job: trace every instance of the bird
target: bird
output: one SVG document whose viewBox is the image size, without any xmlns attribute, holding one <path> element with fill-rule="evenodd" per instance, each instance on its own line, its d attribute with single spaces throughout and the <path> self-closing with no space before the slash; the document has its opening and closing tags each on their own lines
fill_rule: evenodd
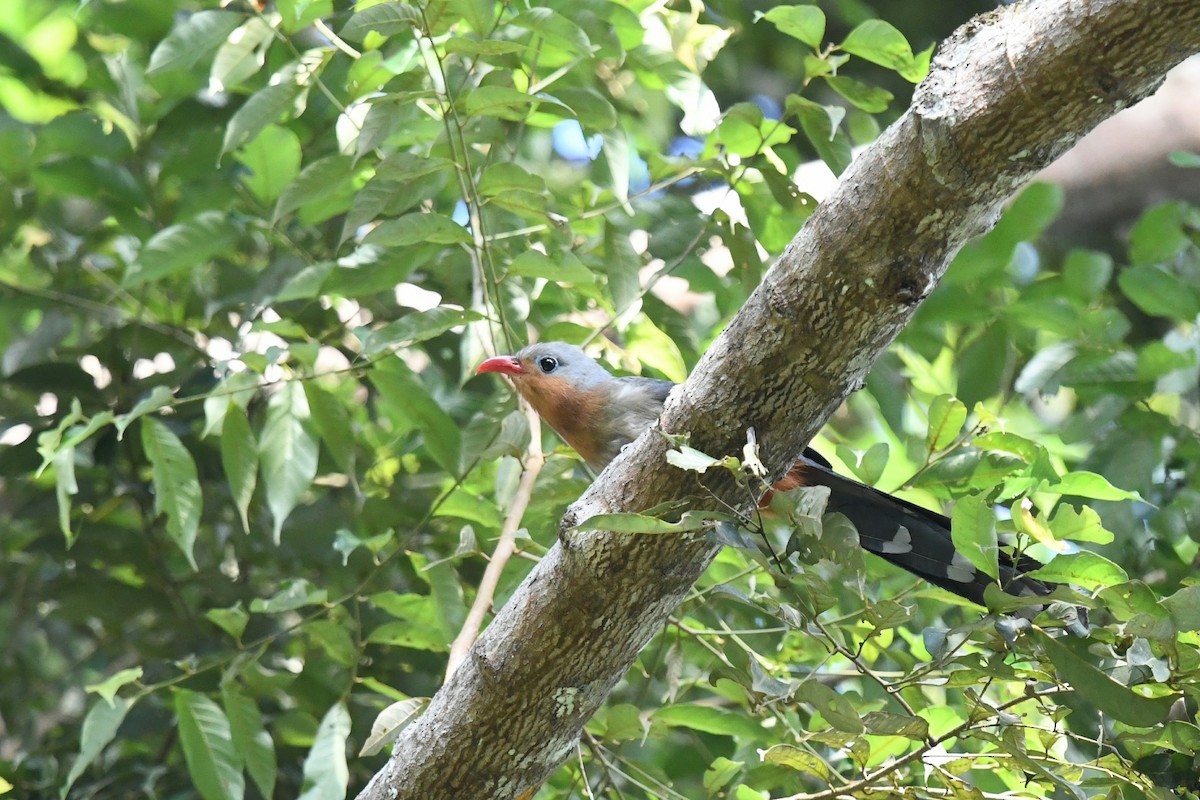
<svg viewBox="0 0 1200 800">
<path fill-rule="evenodd" d="M 490 357 L 477 366 L 476 374 L 496 373 L 508 376 L 516 390 L 540 416 L 592 469 L 599 472 L 628 444 L 656 422 L 674 383 L 640 376 L 616 377 L 578 347 L 561 341 L 530 344 L 513 355 Z M 948 517 L 834 472 L 828 460 L 808 447 L 783 478 L 771 487 L 777 492 L 804 486 L 823 486 L 831 490 L 825 511 L 843 513 L 857 529 L 861 547 L 898 567 L 975 604 L 985 606 L 984 591 L 998 582 L 974 566 L 953 544 Z M 1026 576 L 1044 564 L 1023 553 L 1014 556 L 1002 551 L 999 558 L 1000 586 L 1011 595 L 1042 596 L 1052 593 L 1055 585 Z"/>
</svg>

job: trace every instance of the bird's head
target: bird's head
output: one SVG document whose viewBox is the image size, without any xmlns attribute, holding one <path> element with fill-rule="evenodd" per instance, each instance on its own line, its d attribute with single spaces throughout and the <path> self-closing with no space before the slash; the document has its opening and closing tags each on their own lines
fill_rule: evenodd
<svg viewBox="0 0 1200 800">
<path fill-rule="evenodd" d="M 544 342 L 527 346 L 514 355 L 493 357 L 482 362 L 476 370 L 477 374 L 492 372 L 506 375 L 511 378 L 519 391 L 528 398 L 530 391 L 536 391 L 535 387 L 558 384 L 578 392 L 587 392 L 604 382 L 612 379 L 611 375 L 578 347 L 560 342 Z"/>
<path fill-rule="evenodd" d="M 511 378 L 516 389 L 543 419 L 589 463 L 599 468 L 611 457 L 607 432 L 611 427 L 610 416 L 619 409 L 607 401 L 605 389 L 613 387 L 614 377 L 576 346 L 558 342 L 542 342 L 525 347 L 514 355 L 489 358 L 478 366 L 477 374 L 488 372 L 503 374 Z"/>
</svg>

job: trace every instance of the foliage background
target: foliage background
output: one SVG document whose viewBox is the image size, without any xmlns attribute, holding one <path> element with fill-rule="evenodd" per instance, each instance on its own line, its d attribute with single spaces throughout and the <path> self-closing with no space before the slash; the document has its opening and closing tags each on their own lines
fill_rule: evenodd
<svg viewBox="0 0 1200 800">
<path fill-rule="evenodd" d="M 0 778 L 20 796 L 340 797 L 362 785 L 385 756 L 355 757 L 383 708 L 434 693 L 513 496 L 530 431 L 497 381 L 471 377 L 480 358 L 535 338 L 594 343 L 612 368 L 681 380 L 814 206 L 798 167 L 818 157 L 835 169 L 902 109 L 935 41 L 978 9 L 839 1 L 759 18 L 749 5 L 580 2 L 523 7 L 473 0 L 412 5 L 289 0 L 264 10 L 231 3 L 0 1 L 0 295 L 5 313 L 0 331 L 0 619 Z M 770 576 L 758 551 L 727 548 L 590 726 L 579 753 L 538 796 L 758 797 L 883 788 L 908 796 L 1158 796 L 1196 790 L 1197 635 L 1197 334 L 1200 213 L 1178 202 L 1152 208 L 1109 253 L 1039 242 L 1063 202 L 1056 188 L 1031 186 L 992 232 L 962 251 L 937 293 L 816 444 L 845 470 L 933 507 L 958 499 L 957 530 L 985 545 L 995 529 L 962 511 L 1000 505 L 999 528 L 1046 556 L 1065 547 L 1052 569 L 1098 599 L 1089 638 L 1055 640 L 987 618 L 873 560 L 838 557 L 845 527 L 806 520 L 786 576 Z M 591 479 L 571 452 L 557 447 L 542 472 L 495 600 L 499 604 L 555 538 L 561 513 Z"/>
</svg>

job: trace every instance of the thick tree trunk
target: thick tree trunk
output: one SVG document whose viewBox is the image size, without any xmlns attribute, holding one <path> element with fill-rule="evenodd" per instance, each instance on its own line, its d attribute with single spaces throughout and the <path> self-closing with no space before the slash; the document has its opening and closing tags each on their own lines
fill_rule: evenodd
<svg viewBox="0 0 1200 800">
<path fill-rule="evenodd" d="M 738 453 L 750 425 L 756 428 L 767 466 L 782 471 L 864 375 L 938 281 L 961 244 L 991 226 L 1004 199 L 1097 123 L 1153 91 L 1169 68 L 1200 49 L 1200 0 L 1044 0 L 1009 6 L 967 23 L 943 44 L 909 111 L 863 153 L 808 222 L 686 384 L 672 394 L 660 423 L 666 431 L 691 433 L 693 444 L 708 453 Z M 650 433 L 611 464 L 565 518 L 562 539 L 510 599 L 421 718 L 404 732 L 390 760 L 360 795 L 362 800 L 512 798 L 539 784 L 571 754 L 583 726 L 715 554 L 713 544 L 666 536 L 631 537 L 569 531 L 572 523 L 598 513 L 636 510 L 696 494 L 695 475 L 666 465 L 664 438 Z M 732 486 L 712 486 L 734 503 Z"/>
</svg>

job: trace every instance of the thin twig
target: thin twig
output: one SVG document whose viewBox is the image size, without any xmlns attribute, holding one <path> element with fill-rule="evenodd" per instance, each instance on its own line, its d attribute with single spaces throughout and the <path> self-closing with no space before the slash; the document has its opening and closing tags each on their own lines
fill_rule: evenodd
<svg viewBox="0 0 1200 800">
<path fill-rule="evenodd" d="M 502 527 L 499 541 L 480 582 L 475 599 L 459 633 L 451 645 L 446 674 L 447 680 L 461 663 L 480 632 L 484 619 L 491 609 L 494 595 L 504 569 L 516 549 L 516 533 L 531 499 L 535 483 L 545 461 L 541 442 L 540 421 L 532 408 L 522 400 L 521 405 L 529 423 L 531 436 L 517 490 Z"/>
</svg>

